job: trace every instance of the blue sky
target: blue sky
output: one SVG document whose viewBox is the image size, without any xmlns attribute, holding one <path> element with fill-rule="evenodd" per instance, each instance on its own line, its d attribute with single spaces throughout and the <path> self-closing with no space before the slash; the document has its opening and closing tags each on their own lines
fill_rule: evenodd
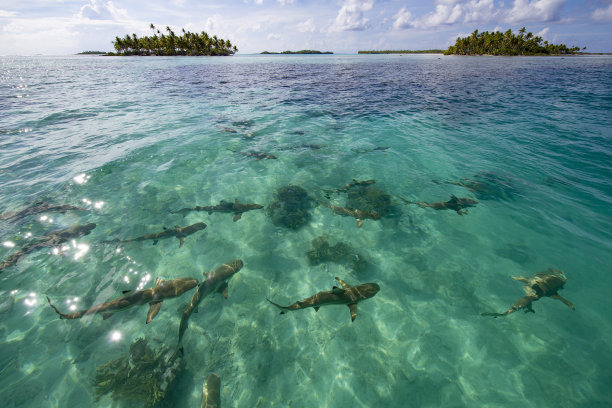
<svg viewBox="0 0 612 408">
<path fill-rule="evenodd" d="M 177 32 L 182 28 L 198 32 L 203 30 L 238 45 L 239 53 L 309 49 L 347 53 L 373 49 L 416 49 L 447 48 L 459 36 L 467 35 L 474 30 L 517 30 L 523 27 L 551 42 L 582 46 L 593 52 L 612 52 L 612 0 L 437 0 L 433 1 L 393 0 L 168 0 L 0 0 L 0 55 L 71 54 L 85 50 L 111 50 L 114 37 L 131 33 L 150 35 L 149 23 L 162 27 L 169 26 Z"/>
</svg>

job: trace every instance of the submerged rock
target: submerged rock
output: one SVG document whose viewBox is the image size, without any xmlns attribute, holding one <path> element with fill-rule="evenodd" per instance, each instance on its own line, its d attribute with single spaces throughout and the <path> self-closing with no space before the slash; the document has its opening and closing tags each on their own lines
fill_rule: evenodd
<svg viewBox="0 0 612 408">
<path fill-rule="evenodd" d="M 308 223 L 311 217 L 310 210 L 313 204 L 313 200 L 303 188 L 298 186 L 288 185 L 278 189 L 275 194 L 276 200 L 269 205 L 267 209 L 268 214 L 273 224 L 295 230 L 299 229 Z"/>
<path fill-rule="evenodd" d="M 341 264 L 357 273 L 365 272 L 368 264 L 364 257 L 357 253 L 352 246 L 343 242 L 338 242 L 334 245 L 330 245 L 327 236 L 321 236 L 311 240 L 311 249 L 305 253 L 311 265 L 318 265 L 327 262 L 333 262 Z"/>
<path fill-rule="evenodd" d="M 393 210 L 391 196 L 379 188 L 371 184 L 367 185 L 356 185 L 347 191 L 347 196 L 346 207 L 350 209 L 357 210 L 368 213 L 376 212 L 382 217 L 389 215 Z"/>
<path fill-rule="evenodd" d="M 149 347 L 145 339 L 140 338 L 131 345 L 128 357 L 121 357 L 97 367 L 94 382 L 94 391 L 97 401 L 103 396 L 110 393 L 113 399 L 123 401 L 131 406 L 154 407 L 171 406 L 166 403 L 168 395 L 172 392 L 183 366 L 182 352 L 178 351 L 173 348 L 166 349 L 158 354 Z"/>
</svg>

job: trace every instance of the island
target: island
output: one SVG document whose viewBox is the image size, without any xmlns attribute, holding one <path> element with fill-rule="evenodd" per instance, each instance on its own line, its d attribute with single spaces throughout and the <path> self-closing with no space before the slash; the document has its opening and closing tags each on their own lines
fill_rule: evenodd
<svg viewBox="0 0 612 408">
<path fill-rule="evenodd" d="M 166 34 L 161 32 L 151 23 L 150 27 L 153 32 L 153 36 L 149 36 L 139 37 L 135 34 L 127 35 L 123 38 L 117 36 L 113 42 L 115 53 L 109 53 L 104 55 L 118 55 L 125 56 L 129 55 L 146 56 L 227 56 L 235 54 L 239 49 L 229 41 L 219 38 L 215 35 L 211 36 L 203 30 L 201 33 L 193 33 L 181 28 L 182 34 L 177 36 L 169 26 L 166 26 Z"/>
<path fill-rule="evenodd" d="M 104 55 L 108 53 L 104 51 L 82 51 L 82 52 L 75 54 L 78 55 Z"/>
<path fill-rule="evenodd" d="M 523 26 L 515 36 L 510 29 L 503 33 L 499 31 L 491 32 L 486 31 L 481 33 L 476 29 L 472 34 L 467 37 L 461 37 L 457 38 L 455 45 L 450 46 L 444 53 L 444 55 L 484 55 L 507 56 L 546 55 L 560 55 L 575 54 L 581 51 L 579 47 L 568 48 L 565 44 L 552 44 L 547 41 L 543 41 L 542 37 L 538 36 L 534 36 L 531 32 L 525 33 L 527 29 Z"/>
<path fill-rule="evenodd" d="M 358 54 L 443 54 L 445 50 L 439 49 L 432 49 L 428 50 L 383 50 L 377 51 L 379 50 L 374 50 L 358 51 Z"/>
<path fill-rule="evenodd" d="M 272 52 L 264 51 L 259 54 L 262 54 L 269 55 L 290 54 L 333 54 L 333 52 L 329 51 L 323 52 L 315 50 L 301 50 L 299 51 L 285 51 L 278 53 L 280 52 Z"/>
</svg>

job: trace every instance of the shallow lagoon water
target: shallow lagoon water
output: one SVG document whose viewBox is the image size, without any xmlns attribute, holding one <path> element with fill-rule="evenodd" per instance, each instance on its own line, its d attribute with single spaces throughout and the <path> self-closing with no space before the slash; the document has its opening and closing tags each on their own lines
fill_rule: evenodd
<svg viewBox="0 0 612 408">
<path fill-rule="evenodd" d="M 612 257 L 612 61 L 609 57 L 535 58 L 471 58 L 435 56 L 333 56 L 239 56 L 224 58 L 1 57 L 0 84 L 0 212 L 15 211 L 39 201 L 83 206 L 88 210 L 40 214 L 16 222 L 0 221 L 1 259 L 50 230 L 95 221 L 93 233 L 58 248 L 36 251 L 0 274 L 0 395 L 6 407 L 128 406 L 107 396 L 95 402 L 92 384 L 97 366 L 127 354 L 131 343 L 144 337 L 155 350 L 176 344 L 180 317 L 193 292 L 165 301 L 159 316 L 145 326 L 146 306 L 129 309 L 106 320 L 94 315 L 78 320 L 60 320 L 46 302 L 46 294 L 63 310 L 80 309 L 120 296 L 123 290 L 152 286 L 156 278 L 196 277 L 238 257 L 246 266 L 229 281 L 229 298 L 209 296 L 192 317 L 183 342 L 186 366 L 168 406 L 198 406 L 203 382 L 213 371 L 221 376 L 222 405 L 239 407 L 514 406 L 602 407 L 612 405 L 612 318 L 609 313 Z M 185 207 L 217 204 L 223 200 L 270 204 L 278 187 L 296 185 L 338 207 L 346 204 L 346 193 L 324 194 L 353 180 L 371 180 L 392 197 L 393 212 L 381 220 L 366 219 L 359 229 L 354 218 L 335 215 L 323 205 L 313 207 L 309 224 L 295 231 L 273 225 L 264 209 L 247 212 L 235 223 L 230 214 L 193 212 L 184 217 L 170 212 Z M 575 311 L 548 297 L 534 303 L 535 314 L 514 313 L 499 319 L 479 316 L 486 311 L 503 312 L 522 295 L 522 285 L 509 277 L 531 275 L 551 267 L 562 269 L 569 278 L 561 294 L 576 305 Z M 350 284 L 377 282 L 382 290 L 373 298 L 360 303 L 354 323 L 345 305 L 281 314 L 265 298 L 285 305 L 332 287 L 336 275 Z M 345 242 L 367 260 L 368 268 L 358 272 L 341 263 L 310 264 L 306 255 L 315 237 Z M 188 237 L 181 249 L 177 239 L 103 245 L 104 240 L 133 237 L 202 221 L 209 227 Z M 480 200 L 465 216 L 404 203 L 447 201 L 452 194 Z M 484 195 L 448 181 L 489 180 L 493 193 Z M 238 153 L 262 151 L 278 158 L 258 160 Z"/>
</svg>

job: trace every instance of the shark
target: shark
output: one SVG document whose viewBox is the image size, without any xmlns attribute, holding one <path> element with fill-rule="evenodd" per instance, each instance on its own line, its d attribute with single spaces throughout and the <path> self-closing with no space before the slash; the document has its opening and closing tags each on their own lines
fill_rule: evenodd
<svg viewBox="0 0 612 408">
<path fill-rule="evenodd" d="M 490 316 L 495 317 L 505 316 L 518 310 L 525 309 L 525 313 L 535 313 L 532 307 L 532 303 L 543 297 L 550 297 L 561 301 L 571 309 L 575 311 L 575 306 L 568 300 L 558 294 L 558 290 L 562 289 L 567 279 L 562 271 L 554 268 L 548 268 L 547 270 L 537 273 L 531 277 L 512 277 L 512 279 L 525 283 L 524 289 L 525 295 L 512 305 L 508 310 L 503 313 L 487 312 L 480 314 L 483 316 Z"/>
<path fill-rule="evenodd" d="M 263 208 L 263 205 L 252 203 L 242 203 L 237 199 L 233 202 L 222 200 L 218 205 L 206 206 L 197 206 L 190 208 L 184 208 L 180 210 L 174 211 L 171 213 L 178 213 L 184 216 L 191 211 L 206 211 L 209 215 L 215 212 L 221 212 L 232 213 L 234 214 L 233 221 L 235 222 L 241 219 L 243 213 L 249 211 Z"/>
<path fill-rule="evenodd" d="M 319 203 L 326 207 L 330 208 L 334 213 L 338 215 L 354 217 L 356 219 L 358 228 L 362 227 L 364 219 L 372 219 L 377 220 L 382 218 L 382 215 L 376 211 L 365 211 L 338 206 L 334 206 L 326 202 L 318 200 Z"/>
<path fill-rule="evenodd" d="M 208 376 L 205 383 L 204 382 L 202 393 L 201 408 L 220 408 L 220 379 L 219 375 L 213 373 Z"/>
<path fill-rule="evenodd" d="M 237 151 L 229 150 L 233 152 L 240 154 L 245 157 L 251 157 L 256 159 L 256 161 L 259 161 L 263 159 L 277 159 L 277 157 L 271 154 L 265 153 L 266 152 L 254 151 Z"/>
<path fill-rule="evenodd" d="M 428 207 L 434 208 L 436 210 L 445 210 L 450 209 L 456 211 L 460 215 L 465 215 L 469 212 L 466 208 L 475 206 L 479 201 L 469 198 L 459 198 L 452 194 L 450 200 L 441 202 L 428 203 L 424 202 L 416 202 L 410 201 L 400 196 L 399 198 L 405 202 L 409 204 L 415 204 L 423 208 Z"/>
<path fill-rule="evenodd" d="M 180 347 L 184 333 L 188 326 L 188 320 L 203 299 L 210 294 L 214 292 L 222 293 L 226 299 L 228 295 L 228 280 L 244 266 L 243 261 L 238 259 L 222 265 L 211 272 L 205 274 L 205 280 L 200 283 L 197 289 L 183 313 L 180 321 L 177 348 Z"/>
<path fill-rule="evenodd" d="M 148 303 L 150 307 L 147 316 L 146 324 L 148 323 L 156 316 L 160 309 L 162 302 L 167 299 L 179 296 L 197 286 L 198 282 L 197 279 L 186 277 L 165 281 L 158 279 L 154 287 L 147 289 L 135 291 L 124 291 L 128 295 L 93 306 L 87 309 L 78 311 L 73 313 L 62 313 L 55 307 L 47 295 L 47 299 L 49 304 L 62 319 L 78 319 L 88 315 L 100 314 L 105 321 L 115 313 L 122 311 L 132 307 L 142 305 Z"/>
<path fill-rule="evenodd" d="M 71 210 L 80 211 L 86 211 L 86 209 L 70 205 L 52 205 L 52 204 L 39 201 L 33 205 L 19 211 L 11 212 L 0 214 L 0 220 L 4 220 L 17 221 L 21 219 L 31 215 L 35 215 L 47 212 L 55 212 L 64 213 Z"/>
<path fill-rule="evenodd" d="M 88 235 L 96 226 L 95 222 L 83 225 L 75 225 L 66 229 L 61 229 L 48 232 L 42 238 L 24 246 L 18 251 L 8 256 L 0 265 L 0 273 L 6 268 L 15 265 L 25 256 L 41 248 L 52 247 L 60 245 L 72 239 L 79 238 Z"/>
<path fill-rule="evenodd" d="M 336 280 L 342 287 L 333 286 L 332 290 L 328 291 L 321 291 L 310 297 L 296 302 L 288 306 L 282 306 L 266 298 L 271 304 L 282 310 L 279 314 L 284 314 L 288 311 L 293 311 L 313 307 L 316 313 L 322 306 L 341 304 L 349 306 L 351 316 L 351 321 L 355 320 L 357 313 L 357 304 L 363 300 L 371 298 L 379 292 L 380 286 L 376 283 L 366 283 L 355 286 L 348 285 L 341 279 L 336 276 Z"/>
<path fill-rule="evenodd" d="M 347 192 L 353 188 L 355 187 L 362 186 L 364 187 L 375 183 L 375 180 L 371 179 L 367 180 L 358 180 L 354 179 L 349 183 L 348 183 L 342 187 L 337 189 L 329 190 L 328 193 L 334 193 Z"/>
<path fill-rule="evenodd" d="M 179 240 L 179 247 L 182 247 L 185 241 L 186 237 L 207 227 L 206 223 L 200 222 L 184 227 L 176 226 L 169 228 L 164 227 L 163 231 L 156 233 L 143 235 L 143 236 L 131 239 L 123 240 L 118 240 L 118 239 L 106 241 L 101 241 L 104 243 L 124 243 L 148 240 L 153 240 L 153 245 L 156 245 L 160 239 L 175 237 Z"/>
</svg>

